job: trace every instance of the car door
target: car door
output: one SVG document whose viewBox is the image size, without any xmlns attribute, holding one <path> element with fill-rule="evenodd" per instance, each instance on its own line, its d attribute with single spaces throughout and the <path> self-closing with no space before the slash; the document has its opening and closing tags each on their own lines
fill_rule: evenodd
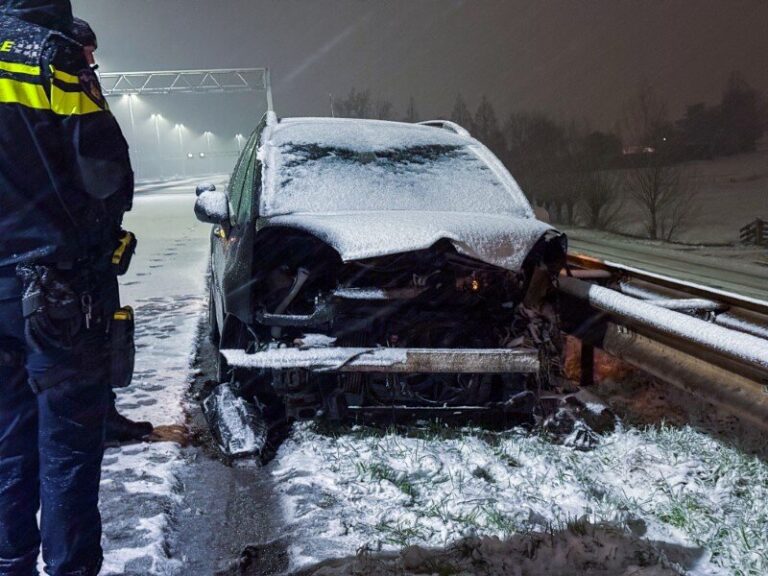
<svg viewBox="0 0 768 576">
<path fill-rule="evenodd" d="M 219 226 L 213 232 L 214 244 L 213 252 L 214 270 L 220 291 L 221 312 L 217 317 L 223 327 L 223 323 L 228 315 L 238 316 L 244 324 L 250 321 L 249 292 L 246 288 L 249 279 L 252 251 L 252 234 L 249 233 L 254 216 L 255 202 L 261 174 L 258 152 L 259 137 L 266 123 L 262 122 L 249 138 L 232 179 L 230 187 L 230 222 L 227 230 Z"/>
<path fill-rule="evenodd" d="M 231 235 L 232 216 L 240 202 L 245 184 L 246 169 L 252 149 L 251 142 L 253 137 L 252 135 L 240 156 L 234 170 L 227 188 L 227 192 L 230 208 L 230 226 L 228 231 L 224 226 L 218 225 L 214 226 L 211 237 L 211 259 L 212 295 L 216 308 L 216 317 L 218 326 L 222 327 L 225 313 L 224 302 L 223 283 L 227 257 L 229 253 L 228 246 L 228 240 Z"/>
</svg>

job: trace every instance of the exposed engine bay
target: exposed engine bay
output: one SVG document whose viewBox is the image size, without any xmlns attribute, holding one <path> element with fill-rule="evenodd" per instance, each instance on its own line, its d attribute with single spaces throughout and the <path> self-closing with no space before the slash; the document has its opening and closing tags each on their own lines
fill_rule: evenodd
<svg viewBox="0 0 768 576">
<path fill-rule="evenodd" d="M 278 369 L 233 366 L 232 377 L 242 398 L 252 397 L 265 414 L 279 406 L 288 420 L 318 418 L 341 419 L 351 412 L 372 415 L 397 411 L 414 413 L 490 409 L 521 418 L 531 418 L 541 392 L 553 386 L 551 380 L 559 374 L 560 332 L 554 284 L 565 259 L 565 239 L 561 234 L 548 234 L 536 245 L 519 271 L 510 271 L 460 254 L 449 242 L 439 242 L 429 249 L 343 263 L 336 251 L 314 237 L 296 230 L 276 229 L 264 231 L 274 238 L 261 238 L 259 244 L 274 249 L 254 256 L 252 292 L 253 318 L 242 346 L 251 358 L 286 355 L 316 357 L 324 349 L 326 358 L 347 351 L 332 369 L 282 363 Z M 400 350 L 418 351 L 426 356 L 454 351 L 469 363 L 458 372 L 390 370 L 386 365 L 355 370 L 350 365 L 364 351 L 396 352 Z M 526 353 L 538 360 L 534 369 L 514 372 L 495 367 L 486 372 L 486 364 L 478 363 L 473 372 L 472 351 L 502 351 Z"/>
</svg>

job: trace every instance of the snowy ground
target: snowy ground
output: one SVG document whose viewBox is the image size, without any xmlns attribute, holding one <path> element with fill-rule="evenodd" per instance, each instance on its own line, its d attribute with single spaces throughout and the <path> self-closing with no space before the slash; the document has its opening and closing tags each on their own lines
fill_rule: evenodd
<svg viewBox="0 0 768 576">
<path fill-rule="evenodd" d="M 686 427 L 621 428 L 605 437 L 596 451 L 580 452 L 518 430 L 495 435 L 475 430 L 452 432 L 433 427 L 407 434 L 361 429 L 326 431 L 307 424 L 297 426 L 272 463 L 261 469 L 248 462 L 226 468 L 202 448 L 182 448 L 172 443 L 144 444 L 107 451 L 102 489 L 106 558 L 104 575 L 208 575 L 239 555 L 228 542 L 247 542 L 286 554 L 288 565 L 307 574 L 400 574 L 421 572 L 444 574 L 572 574 L 571 567 L 590 575 L 713 574 L 768 575 L 768 464 Z M 194 196 L 188 183 L 180 191 L 172 188 L 139 196 L 128 224 L 141 238 L 133 271 L 124 280 L 124 302 L 137 306 L 138 338 L 137 376 L 132 388 L 118 393 L 120 410 L 132 418 L 147 418 L 160 425 L 184 423 L 184 395 L 194 375 L 190 363 L 204 306 L 208 226 L 198 224 L 192 214 Z M 242 564 L 226 574 L 265 574 L 269 558 L 256 554 L 252 571 L 243 571 Z M 257 531 L 253 520 L 267 516 L 267 523 Z M 224 554 L 203 564 L 192 559 Z M 429 546 L 436 550 L 405 548 L 411 545 Z M 322 563 L 334 558 L 344 558 L 340 563 Z"/>
<path fill-rule="evenodd" d="M 161 193 L 137 196 L 134 209 L 125 222 L 125 227 L 135 232 L 140 241 L 131 271 L 121 281 L 123 302 L 136 308 L 137 334 L 137 365 L 132 387 L 118 392 L 118 410 L 134 420 L 150 420 L 155 424 L 184 425 L 182 399 L 190 380 L 190 367 L 200 317 L 204 310 L 205 276 L 209 227 L 198 223 L 193 214 L 194 182 L 183 182 L 174 187 L 165 184 Z M 104 520 L 104 544 L 106 556 L 103 574 L 165 574 L 175 565 L 174 561 L 168 560 L 164 549 L 165 533 L 168 529 L 168 514 L 179 498 L 175 473 L 180 461 L 180 448 L 173 442 L 137 445 L 108 450 L 105 456 L 101 495 Z"/>
<path fill-rule="evenodd" d="M 337 436 L 321 435 L 309 425 L 297 426 L 292 439 L 283 446 L 271 471 L 284 498 L 284 509 L 292 543 L 290 550 L 295 567 L 331 557 L 353 556 L 360 550 L 395 550 L 415 544 L 441 548 L 465 536 L 497 536 L 503 539 L 519 534 L 565 530 L 579 523 L 607 523 L 625 530 L 627 537 L 618 553 L 631 559 L 637 545 L 628 535 L 643 537 L 658 554 L 689 574 L 768 574 L 768 466 L 688 428 L 621 429 L 607 436 L 596 450 L 583 453 L 516 430 L 496 436 L 468 430 L 457 438 L 442 438 L 430 431 L 418 438 L 391 433 L 380 435 L 359 430 Z"/>
</svg>

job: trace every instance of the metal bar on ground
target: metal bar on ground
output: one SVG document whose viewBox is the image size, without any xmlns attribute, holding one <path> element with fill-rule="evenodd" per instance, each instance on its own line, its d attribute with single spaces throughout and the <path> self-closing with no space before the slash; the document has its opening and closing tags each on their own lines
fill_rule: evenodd
<svg viewBox="0 0 768 576">
<path fill-rule="evenodd" d="M 398 348 L 336 348 L 303 349 L 296 348 L 282 348 L 247 354 L 242 350 L 221 350 L 230 366 L 238 368 L 287 370 L 294 369 L 305 369 L 322 372 L 414 373 L 537 373 L 540 367 L 538 351 L 528 349 L 420 349 Z"/>
</svg>

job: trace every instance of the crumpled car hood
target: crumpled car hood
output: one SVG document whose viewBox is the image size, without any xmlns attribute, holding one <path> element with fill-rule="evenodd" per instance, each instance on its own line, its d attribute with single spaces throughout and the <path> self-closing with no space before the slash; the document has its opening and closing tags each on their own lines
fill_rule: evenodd
<svg viewBox="0 0 768 576">
<path fill-rule="evenodd" d="M 310 233 L 334 248 L 345 262 L 427 249 L 442 239 L 449 240 L 460 254 L 509 270 L 519 270 L 530 251 L 543 235 L 556 230 L 549 225 L 533 218 L 477 213 L 386 211 L 379 212 L 317 213 L 296 213 L 271 217 L 260 223 L 265 227 L 289 227 Z"/>
</svg>

